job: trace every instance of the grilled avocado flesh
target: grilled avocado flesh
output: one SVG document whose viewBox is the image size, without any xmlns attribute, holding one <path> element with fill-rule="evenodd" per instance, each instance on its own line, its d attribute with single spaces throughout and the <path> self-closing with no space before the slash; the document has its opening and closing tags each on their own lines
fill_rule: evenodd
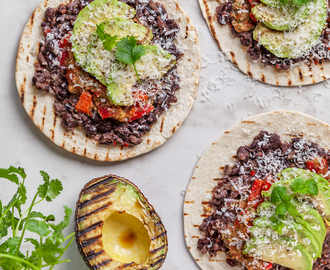
<svg viewBox="0 0 330 270">
<path fill-rule="evenodd" d="M 167 252 L 167 238 L 166 231 L 159 217 L 147 200 L 136 186 L 132 183 L 124 178 L 113 175 L 108 175 L 100 178 L 94 179 L 85 185 L 80 194 L 77 204 L 75 220 L 76 239 L 79 250 L 87 265 L 90 269 L 111 270 L 119 269 L 144 270 L 155 270 L 160 268 L 165 259 Z"/>
<path fill-rule="evenodd" d="M 314 11 L 301 22 L 302 16 L 298 16 L 299 20 L 297 20 L 298 24 L 289 30 L 285 31 L 280 31 L 269 28 L 266 24 L 269 24 L 270 20 L 265 20 L 257 25 L 253 32 L 253 38 L 257 41 L 273 54 L 280 58 L 290 58 L 294 59 L 302 56 L 315 45 L 323 29 L 326 22 L 327 14 L 326 8 L 324 0 L 316 0 Z M 307 8 L 301 13 L 305 16 L 312 8 Z M 296 24 L 291 22 L 283 24 L 289 27 Z M 283 7 L 279 7 L 279 9 L 283 9 Z M 276 10 L 276 7 L 272 8 Z M 286 8 L 292 8 L 291 6 Z M 277 22 L 282 24 L 283 22 Z"/>
</svg>

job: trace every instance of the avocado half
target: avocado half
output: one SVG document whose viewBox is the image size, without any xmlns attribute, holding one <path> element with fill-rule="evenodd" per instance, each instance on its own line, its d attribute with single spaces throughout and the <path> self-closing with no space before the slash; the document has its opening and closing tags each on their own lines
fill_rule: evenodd
<svg viewBox="0 0 330 270">
<path fill-rule="evenodd" d="M 160 268 L 166 257 L 168 249 L 167 234 L 160 218 L 148 201 L 137 187 L 131 182 L 121 177 L 114 175 L 108 175 L 103 177 L 97 178 L 92 180 L 85 185 L 81 191 L 76 205 L 75 222 L 76 241 L 79 251 L 87 265 L 91 269 L 107 270 L 116 269 L 134 269 L 155 270 Z"/>
</svg>

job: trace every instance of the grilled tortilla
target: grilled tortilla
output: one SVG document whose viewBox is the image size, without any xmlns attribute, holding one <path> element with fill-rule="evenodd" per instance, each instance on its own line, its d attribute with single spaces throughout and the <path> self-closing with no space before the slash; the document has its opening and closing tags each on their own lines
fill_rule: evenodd
<svg viewBox="0 0 330 270">
<path fill-rule="evenodd" d="M 45 10 L 49 7 L 55 8 L 61 4 L 67 3 L 69 1 L 57 0 L 44 0 L 33 12 L 24 29 L 21 38 L 18 50 L 16 62 L 16 82 L 19 95 L 25 109 L 37 127 L 53 142 L 64 149 L 81 156 L 100 161 L 118 161 L 134 157 L 152 150 L 158 147 L 168 140 L 181 125 L 188 114 L 196 97 L 199 81 L 200 66 L 201 66 L 199 42 L 195 29 L 190 19 L 178 4 L 176 0 L 167 1 L 163 0 L 157 1 L 165 6 L 169 17 L 175 19 L 180 28 L 175 43 L 184 49 L 184 56 L 177 62 L 177 70 L 181 79 L 180 88 L 176 93 L 177 103 L 173 104 L 168 111 L 164 112 L 158 120 L 152 127 L 150 132 L 143 136 L 143 142 L 133 147 L 125 147 L 102 145 L 87 136 L 83 130 L 77 128 L 72 131 L 66 131 L 61 125 L 61 119 L 55 115 L 54 108 L 54 96 L 37 90 L 32 84 L 32 80 L 35 70 L 34 64 L 37 60 L 39 44 L 43 37 L 42 31 L 40 26 L 43 20 Z"/>
</svg>

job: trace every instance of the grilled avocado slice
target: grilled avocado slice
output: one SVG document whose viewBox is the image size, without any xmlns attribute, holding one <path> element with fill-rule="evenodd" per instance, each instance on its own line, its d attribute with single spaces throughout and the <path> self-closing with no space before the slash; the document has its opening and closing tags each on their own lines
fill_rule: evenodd
<svg viewBox="0 0 330 270">
<path fill-rule="evenodd" d="M 137 187 L 132 183 L 124 178 L 113 175 L 108 175 L 103 177 L 94 179 L 85 185 L 80 194 L 77 204 L 75 218 L 75 229 L 78 248 L 87 265 L 90 269 L 109 270 L 114 269 L 155 270 L 160 268 L 166 257 L 168 248 L 167 237 L 166 231 L 159 217 L 147 200 Z"/>
</svg>

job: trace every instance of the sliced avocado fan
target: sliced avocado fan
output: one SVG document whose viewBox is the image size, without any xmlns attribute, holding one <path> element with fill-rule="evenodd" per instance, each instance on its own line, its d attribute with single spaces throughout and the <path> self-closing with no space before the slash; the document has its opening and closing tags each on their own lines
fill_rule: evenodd
<svg viewBox="0 0 330 270">
<path fill-rule="evenodd" d="M 263 3 L 261 3 L 251 9 L 251 11 L 255 18 L 266 26 L 272 29 L 281 31 L 288 30 L 294 28 L 306 19 L 310 14 L 314 12 L 315 8 L 315 4 L 316 0 L 302 4 L 302 6 L 292 5 L 288 5 L 276 7 L 269 6 Z"/>
<path fill-rule="evenodd" d="M 131 7 L 119 1 L 115 0 L 95 0 L 88 5 L 81 11 L 80 11 L 74 24 L 73 33 L 71 40 L 72 42 L 72 50 L 74 54 L 75 58 L 80 66 L 84 68 L 86 67 L 87 63 L 88 48 L 90 43 L 91 35 L 96 31 L 96 25 L 110 18 L 115 17 L 121 17 L 127 19 L 131 19 L 135 17 L 136 11 Z"/>
<path fill-rule="evenodd" d="M 268 50 L 278 57 L 281 58 L 297 58 L 301 56 L 311 48 L 314 46 L 322 31 L 326 22 L 327 14 L 326 8 L 324 0 L 316 0 L 315 11 L 307 17 L 303 22 L 296 27 L 287 31 L 279 31 L 269 28 L 263 23 L 258 24 L 253 32 L 253 38 L 261 44 Z"/>
</svg>

